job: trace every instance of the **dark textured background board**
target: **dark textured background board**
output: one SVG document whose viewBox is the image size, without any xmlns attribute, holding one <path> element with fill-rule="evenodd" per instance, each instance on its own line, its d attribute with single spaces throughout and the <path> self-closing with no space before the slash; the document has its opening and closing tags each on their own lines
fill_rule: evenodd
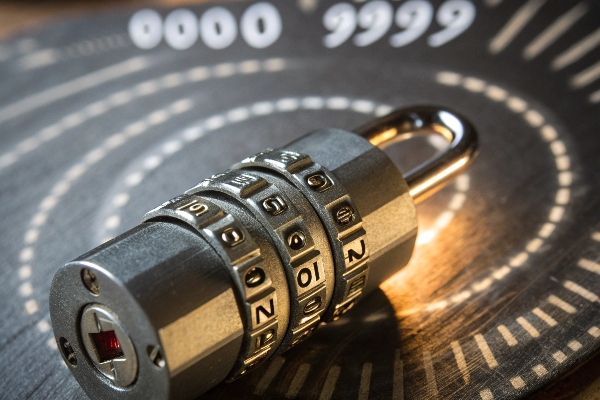
<svg viewBox="0 0 600 400">
<path fill-rule="evenodd" d="M 246 156 L 268 147 L 277 147 L 312 130 L 328 126 L 351 129 L 392 108 L 416 103 L 448 105 L 472 120 L 481 135 L 481 155 L 469 172 L 418 208 L 421 227 L 420 242 L 412 262 L 342 320 L 320 329 L 313 338 L 237 382 L 217 386 L 204 398 L 328 398 L 401 398 L 512 399 L 530 396 L 591 358 L 600 348 L 600 201 L 599 114 L 598 43 L 582 48 L 581 42 L 597 36 L 599 2 L 475 2 L 476 20 L 464 33 L 441 47 L 428 46 L 427 38 L 442 28 L 435 21 L 421 37 L 405 47 L 393 48 L 387 42 L 398 26 L 370 46 L 357 47 L 350 41 L 332 50 L 323 46 L 322 15 L 334 2 L 319 2 L 314 9 L 301 8 L 312 2 L 276 2 L 284 27 L 277 41 L 265 49 L 252 48 L 240 36 L 224 50 L 208 49 L 200 40 L 187 50 L 175 50 L 164 42 L 149 51 L 135 47 L 126 30 L 136 7 L 67 18 L 7 39 L 0 47 L 0 227 L 0 327 L 0 398 L 79 398 L 85 396 L 58 355 L 51 332 L 47 301 L 51 278 L 60 265 L 138 223 L 144 212 Z M 438 143 L 423 141 L 394 147 L 389 152 L 403 171 L 434 153 Z M 524 56 L 528 48 L 561 17 L 579 15 L 578 19 L 534 57 Z M 517 16 L 531 16 L 500 50 L 494 46 Z M 223 3 L 239 19 L 252 2 Z M 185 6 L 199 16 L 214 4 Z M 164 19 L 171 9 L 156 7 Z M 391 2 L 395 11 L 402 2 Z M 432 2 L 435 11 L 443 2 Z"/>
</svg>

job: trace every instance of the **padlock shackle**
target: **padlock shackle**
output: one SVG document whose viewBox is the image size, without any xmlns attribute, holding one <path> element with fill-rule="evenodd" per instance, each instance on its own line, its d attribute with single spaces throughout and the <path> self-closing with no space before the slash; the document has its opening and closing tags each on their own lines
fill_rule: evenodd
<svg viewBox="0 0 600 400">
<path fill-rule="evenodd" d="M 396 110 L 355 130 L 357 134 L 367 139 L 374 145 L 382 149 L 394 143 L 420 135 L 436 133 L 449 140 L 449 146 L 443 152 L 421 164 L 404 175 L 406 181 L 409 187 L 410 193 L 416 203 L 420 202 L 439 190 L 467 169 L 474 160 L 478 152 L 478 136 L 473 126 L 463 117 L 445 108 L 432 106 L 418 106 Z"/>
</svg>

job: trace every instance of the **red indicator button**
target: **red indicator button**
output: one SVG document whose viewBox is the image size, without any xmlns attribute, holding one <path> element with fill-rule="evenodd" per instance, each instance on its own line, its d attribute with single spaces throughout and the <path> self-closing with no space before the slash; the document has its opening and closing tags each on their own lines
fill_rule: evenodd
<svg viewBox="0 0 600 400">
<path fill-rule="evenodd" d="M 109 361 L 124 356 L 118 339 L 115 334 L 114 330 L 110 331 L 106 331 L 95 333 L 90 334 L 91 338 L 94 343 L 101 362 Z"/>
</svg>

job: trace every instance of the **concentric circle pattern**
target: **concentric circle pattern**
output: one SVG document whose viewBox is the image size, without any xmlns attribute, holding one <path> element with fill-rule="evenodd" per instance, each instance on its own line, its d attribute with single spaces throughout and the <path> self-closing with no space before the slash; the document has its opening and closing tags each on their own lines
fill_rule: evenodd
<svg viewBox="0 0 600 400">
<path fill-rule="evenodd" d="M 199 181 L 264 148 L 281 146 L 311 131 L 329 126 L 350 130 L 399 106 L 433 104 L 449 107 L 470 119 L 481 136 L 480 156 L 470 170 L 452 184 L 418 206 L 420 233 L 412 262 L 340 320 L 319 329 L 313 337 L 234 383 L 218 385 L 202 398 L 377 399 L 514 399 L 529 396 L 580 365 L 600 349 L 600 165 L 600 63 L 599 3 L 489 0 L 300 1 L 253 1 L 209 3 L 182 8 L 124 9 L 54 23 L 0 44 L 0 202 L 0 316 L 2 323 L 0 342 L 0 398 L 81 398 L 85 396 L 62 360 L 51 330 L 47 299 L 53 274 L 63 263 L 138 224 L 146 211 L 194 186 Z M 409 140 L 385 150 L 404 172 L 445 147 L 434 138 Z"/>
</svg>

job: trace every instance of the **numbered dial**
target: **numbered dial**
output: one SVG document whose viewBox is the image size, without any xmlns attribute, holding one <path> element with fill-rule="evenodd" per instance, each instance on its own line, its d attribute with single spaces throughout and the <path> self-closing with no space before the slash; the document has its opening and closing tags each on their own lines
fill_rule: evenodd
<svg viewBox="0 0 600 400">
<path fill-rule="evenodd" d="M 177 9 L 169 13 L 164 19 L 158 12 L 148 9 L 141 10 L 134 14 L 130 20 L 128 28 L 130 38 L 135 45 L 143 49 L 150 49 L 156 47 L 163 40 L 174 49 L 185 50 L 195 45 L 199 39 L 210 49 L 223 49 L 229 47 L 236 39 L 239 34 L 249 46 L 259 49 L 270 46 L 280 37 L 282 29 L 281 17 L 278 9 L 268 2 L 261 2 L 248 7 L 238 21 L 228 9 L 223 7 L 213 7 L 204 12 L 200 18 L 193 12 L 187 9 Z"/>
<path fill-rule="evenodd" d="M 253 153 L 287 144 L 301 134 L 328 126 L 352 129 L 396 107 L 417 104 L 437 104 L 450 107 L 470 118 L 481 134 L 481 154 L 471 170 L 453 185 L 418 205 L 420 234 L 413 262 L 369 300 L 269 364 L 231 384 L 216 387 L 206 398 L 391 398 L 401 392 L 406 399 L 438 398 L 515 399 L 530 396 L 579 366 L 600 348 L 600 323 L 598 315 L 600 241 L 598 132 L 600 95 L 598 19 L 600 4 L 595 0 L 577 2 L 472 0 L 400 1 L 262 1 L 214 2 L 168 8 L 131 9 L 71 18 L 5 40 L 0 47 L 0 123 L 3 135 L 0 151 L 2 279 L 0 295 L 4 339 L 0 344 L 0 367 L 6 372 L 2 381 L 15 398 L 41 398 L 55 391 L 70 399 L 84 396 L 47 340 L 51 339 L 47 300 L 51 277 L 63 262 L 138 224 L 143 212 Z M 405 172 L 438 150 L 439 142 L 423 140 L 388 149 L 390 155 Z M 277 199 L 269 207 L 277 211 Z"/>
<path fill-rule="evenodd" d="M 357 11 L 354 5 L 347 3 L 338 3 L 332 6 L 323 14 L 323 25 L 332 32 L 323 38 L 323 44 L 329 48 L 336 48 L 352 38 L 352 43 L 357 46 L 362 47 L 373 44 L 387 35 L 394 24 L 402 31 L 391 34 L 388 39 L 389 45 L 393 47 L 403 47 L 419 39 L 430 27 L 435 19 L 443 29 L 428 36 L 426 41 L 430 47 L 439 47 L 452 40 L 467 30 L 474 20 L 476 15 L 476 9 L 472 2 L 463 0 L 449 0 L 442 4 L 436 11 L 429 1 L 419 0 L 411 0 L 403 3 L 394 11 L 393 3 L 386 1 L 370 1 L 366 3 Z"/>
</svg>

